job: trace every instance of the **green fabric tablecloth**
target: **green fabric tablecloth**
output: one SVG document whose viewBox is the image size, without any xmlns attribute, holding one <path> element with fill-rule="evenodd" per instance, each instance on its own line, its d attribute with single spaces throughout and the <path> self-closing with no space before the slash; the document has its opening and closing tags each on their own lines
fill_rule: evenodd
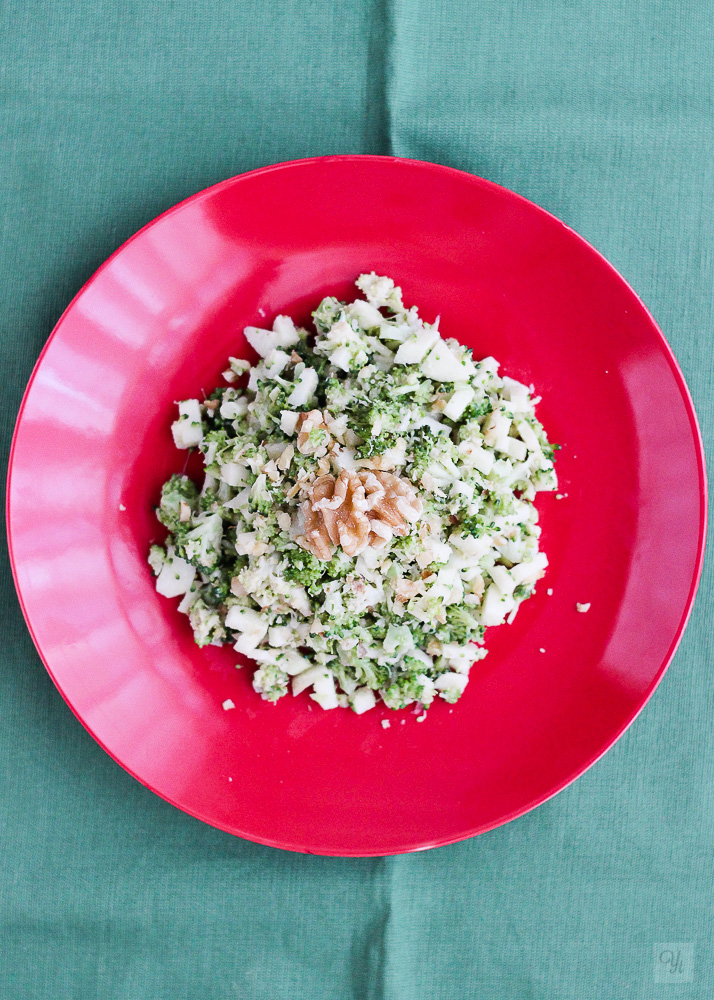
<svg viewBox="0 0 714 1000">
<path fill-rule="evenodd" d="M 0 36 L 0 272 L 3 446 L 7 449 L 23 388 L 50 329 L 73 294 L 115 247 L 159 212 L 204 186 L 268 162 L 336 152 L 379 152 L 430 160 L 471 171 L 515 190 L 555 213 L 603 252 L 640 293 L 665 331 L 689 382 L 708 443 L 713 427 L 714 175 L 714 8 L 709 0 L 528 0 L 498 4 L 475 0 L 287 0 L 179 0 L 28 3 L 4 0 Z M 714 751 L 712 649 L 713 577 L 709 561 L 688 632 L 669 672 L 650 705 L 611 752 L 571 788 L 516 822 L 474 840 L 414 856 L 358 860 L 305 857 L 253 845 L 206 827 L 157 798 L 115 765 L 72 717 L 41 665 L 24 625 L 3 559 L 0 756 L 0 999 L 82 998 L 124 1000 L 202 998 L 369 1000 L 708 998 L 713 996 Z M 663 976 L 662 949 L 674 943 L 681 961 Z"/>
</svg>

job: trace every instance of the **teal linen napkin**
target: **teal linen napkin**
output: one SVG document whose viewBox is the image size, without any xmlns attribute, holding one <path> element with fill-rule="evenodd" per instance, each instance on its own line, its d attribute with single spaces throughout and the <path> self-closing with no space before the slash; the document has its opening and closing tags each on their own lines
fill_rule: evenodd
<svg viewBox="0 0 714 1000">
<path fill-rule="evenodd" d="M 668 0 L 549 0 L 496 4 L 475 0 L 350 0 L 342 5 L 322 0 L 182 0 L 25 3 L 7 0 L 2 7 L 0 118 L 2 437 L 6 454 L 24 383 L 51 328 L 71 296 L 116 246 L 164 208 L 210 183 L 268 162 L 335 152 L 386 152 L 454 165 L 510 187 L 555 213 L 605 253 L 643 297 L 664 330 L 688 378 L 708 444 L 713 434 L 714 33 L 711 4 Z M 0 997 L 4 1000 L 178 1000 L 182 998 L 261 1000 L 461 1000 L 606 1000 L 713 997 L 712 892 L 714 825 L 712 626 L 714 596 L 709 562 L 691 623 L 669 673 L 648 708 L 611 752 L 572 787 L 528 816 L 472 841 L 414 856 L 362 861 L 305 857 L 259 847 L 208 828 L 156 798 L 113 763 L 75 721 L 43 669 L 23 624 L 5 560 L 2 567 L 0 779 Z"/>
</svg>

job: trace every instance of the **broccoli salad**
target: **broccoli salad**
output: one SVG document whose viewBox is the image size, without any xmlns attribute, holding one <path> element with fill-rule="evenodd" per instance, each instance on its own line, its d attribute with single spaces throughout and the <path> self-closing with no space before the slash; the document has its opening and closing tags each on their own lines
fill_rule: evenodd
<svg viewBox="0 0 714 1000">
<path fill-rule="evenodd" d="M 244 337 L 260 358 L 256 364 L 230 357 L 222 386 L 205 399 L 181 400 L 172 432 L 177 449 L 199 449 L 206 471 L 200 487 L 186 475 L 173 475 L 163 487 L 157 517 L 169 531 L 164 546 L 152 545 L 149 559 L 160 595 L 179 600 L 200 646 L 229 644 L 256 665 L 252 687 L 268 702 L 305 691 L 324 709 L 348 707 L 360 715 L 381 700 L 388 708 L 426 710 L 436 697 L 455 703 L 465 689 L 472 664 L 485 656 L 484 629 L 512 620 L 545 571 L 548 558 L 540 551 L 535 492 L 555 489 L 554 450 L 535 414 L 534 390 L 499 372 L 499 363 L 490 356 L 478 361 L 454 338 L 441 338 L 438 321 L 425 323 L 414 306 L 406 308 L 392 279 L 371 273 L 359 275 L 356 285 L 365 297 L 348 303 L 327 296 L 313 313 L 314 332 L 297 327 L 289 316 L 277 316 L 270 330 L 247 326 Z"/>
</svg>

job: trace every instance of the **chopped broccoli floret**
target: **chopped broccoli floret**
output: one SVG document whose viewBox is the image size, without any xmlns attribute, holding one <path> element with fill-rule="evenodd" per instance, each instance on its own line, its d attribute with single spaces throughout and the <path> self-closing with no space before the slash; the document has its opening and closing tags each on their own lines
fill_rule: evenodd
<svg viewBox="0 0 714 1000">
<path fill-rule="evenodd" d="M 484 630 L 471 606 L 465 605 L 449 605 L 446 610 L 447 624 L 441 628 L 437 634 L 443 641 L 463 645 L 480 640 L 483 636 Z"/>
<path fill-rule="evenodd" d="M 342 579 L 350 572 L 355 560 L 346 556 L 341 550 L 337 550 L 329 561 L 320 560 L 302 548 L 297 548 L 285 552 L 284 575 L 286 579 L 296 582 L 305 587 L 311 595 L 316 596 L 322 592 L 322 584 L 327 581 Z"/>
<path fill-rule="evenodd" d="M 484 513 L 475 515 L 467 515 L 463 517 L 460 523 L 461 534 L 475 537 L 479 537 L 493 529 L 495 523 L 489 515 Z"/>
<path fill-rule="evenodd" d="M 371 437 L 358 447 L 356 452 L 356 456 L 361 459 L 383 454 L 387 451 L 395 447 L 398 439 L 397 435 L 389 432 L 383 432 L 377 436 Z"/>
<path fill-rule="evenodd" d="M 339 317 L 346 304 L 333 297 L 329 296 L 322 300 L 320 304 L 312 314 L 315 326 L 319 333 L 325 333 L 329 330 Z"/>
<path fill-rule="evenodd" d="M 183 545 L 186 559 L 197 567 L 207 569 L 213 568 L 218 562 L 223 529 L 223 523 L 220 514 L 203 514 L 196 518 L 197 526 L 186 534 Z"/>
<path fill-rule="evenodd" d="M 414 433 L 410 450 L 410 465 L 408 472 L 413 481 L 418 481 L 430 462 L 436 447 L 440 442 L 440 436 L 428 427 L 421 427 Z"/>
<path fill-rule="evenodd" d="M 266 475 L 262 473 L 257 477 L 250 490 L 249 499 L 250 507 L 262 514 L 266 515 L 271 513 L 279 504 L 284 497 L 284 492 L 279 487 L 275 488 L 267 479 Z"/>
<path fill-rule="evenodd" d="M 151 545 L 148 561 L 154 576 L 158 576 L 166 560 L 166 552 L 163 547 L 156 545 Z"/>
<path fill-rule="evenodd" d="M 226 429 L 223 428 L 219 429 L 213 429 L 205 434 L 198 449 L 204 454 L 204 463 L 207 470 L 210 468 L 218 469 L 217 463 L 219 458 L 227 449 L 232 448 L 235 444 L 235 439 L 230 440 Z"/>
<path fill-rule="evenodd" d="M 303 549 L 299 548 L 285 553 L 286 560 L 284 570 L 285 579 L 298 583 L 308 589 L 324 576 L 327 564 Z"/>
<path fill-rule="evenodd" d="M 260 694 L 264 700 L 275 702 L 287 692 L 289 678 L 288 674 L 275 665 L 267 664 L 260 667 L 253 676 L 253 689 Z"/>
<path fill-rule="evenodd" d="M 224 576 L 219 572 L 212 575 L 208 582 L 204 586 L 202 590 L 204 602 L 211 607 L 217 607 L 223 603 L 230 593 L 230 586 L 231 582 L 230 578 Z"/>
<path fill-rule="evenodd" d="M 325 635 L 328 639 L 337 638 L 335 639 L 347 638 L 355 634 L 357 630 L 361 627 L 361 616 L 355 615 L 335 620 L 329 621 L 326 626 Z"/>
<path fill-rule="evenodd" d="M 327 407 L 332 411 L 337 413 L 346 412 L 351 405 L 352 401 L 352 387 L 351 382 L 333 377 L 328 379 L 325 388 L 325 398 Z"/>
<path fill-rule="evenodd" d="M 420 672 L 413 670 L 395 677 L 389 687 L 382 691 L 382 697 L 386 705 L 392 709 L 400 709 L 406 707 L 414 702 L 420 702 L 425 705 L 433 699 L 433 686 L 423 671 L 424 667 L 420 663 Z"/>
<path fill-rule="evenodd" d="M 194 513 L 198 505 L 198 491 L 196 485 L 185 475 L 173 475 L 164 485 L 162 489 L 160 505 L 157 511 L 158 520 L 173 532 L 184 530 L 185 524 L 189 516 Z"/>
<path fill-rule="evenodd" d="M 195 599 L 189 610 L 189 619 L 194 632 L 195 641 L 200 646 L 222 642 L 226 635 L 220 614 L 216 609 L 207 605 L 201 597 Z"/>
<path fill-rule="evenodd" d="M 374 660 L 362 657 L 358 659 L 355 668 L 358 681 L 376 690 L 383 687 L 389 683 L 391 674 L 388 667 L 378 663 Z"/>
<path fill-rule="evenodd" d="M 355 560 L 344 553 L 341 549 L 337 549 L 330 561 L 325 564 L 324 575 L 331 580 L 342 579 L 353 569 Z"/>
<path fill-rule="evenodd" d="M 467 406 L 458 423 L 466 423 L 491 413 L 493 408 L 491 401 L 488 397 L 481 399 L 477 399 Z"/>
<path fill-rule="evenodd" d="M 398 436 L 404 416 L 404 402 L 399 396 L 391 397 L 392 387 L 391 382 L 384 389 L 385 394 L 384 398 L 371 399 L 364 403 L 353 404 L 352 411 L 348 416 L 350 426 L 367 444 L 383 435 Z M 393 445 L 393 441 L 385 437 L 386 446 L 383 450 Z M 371 454 L 377 454 L 381 453 L 374 448 Z"/>
</svg>

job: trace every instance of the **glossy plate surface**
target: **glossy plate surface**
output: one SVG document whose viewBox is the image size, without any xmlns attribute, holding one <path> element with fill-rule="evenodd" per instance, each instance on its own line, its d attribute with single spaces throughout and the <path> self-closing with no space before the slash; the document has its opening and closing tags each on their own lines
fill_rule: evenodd
<svg viewBox="0 0 714 1000">
<path fill-rule="evenodd" d="M 20 413 L 11 460 L 8 518 L 14 573 L 24 612 L 39 652 L 62 695 L 95 739 L 135 777 L 182 810 L 236 835 L 287 849 L 335 855 L 384 855 L 448 843 L 496 827 L 544 801 L 584 771 L 616 740 L 653 692 L 675 650 L 693 601 L 702 559 L 706 504 L 703 456 L 695 416 L 680 370 L 652 318 L 627 284 L 597 252 L 551 215 L 505 189 L 461 172 L 425 163 L 376 157 L 338 157 L 283 164 L 232 179 L 196 195 L 149 224 L 106 262 L 67 308 L 38 362 Z M 351 295 L 358 272 L 371 269 L 393 276 L 427 320 L 441 314 L 441 332 L 501 361 L 502 371 L 535 387 L 544 399 L 537 410 L 552 440 L 564 444 L 557 463 L 563 499 L 541 494 L 538 503 L 550 568 L 535 597 L 524 604 L 514 624 L 487 631 L 488 657 L 473 669 L 465 695 L 455 707 L 437 703 L 421 725 L 412 713 L 321 711 L 304 696 L 271 705 L 259 700 L 230 648 L 199 650 L 175 602 L 157 596 L 145 561 L 149 543 L 162 535 L 152 510 L 165 477 L 184 466 L 169 436 L 175 401 L 215 388 L 228 355 L 242 354 L 242 328 L 284 311 L 305 320 L 324 294 Z M 576 613 L 576 602 L 591 602 L 588 614 Z"/>
</svg>

